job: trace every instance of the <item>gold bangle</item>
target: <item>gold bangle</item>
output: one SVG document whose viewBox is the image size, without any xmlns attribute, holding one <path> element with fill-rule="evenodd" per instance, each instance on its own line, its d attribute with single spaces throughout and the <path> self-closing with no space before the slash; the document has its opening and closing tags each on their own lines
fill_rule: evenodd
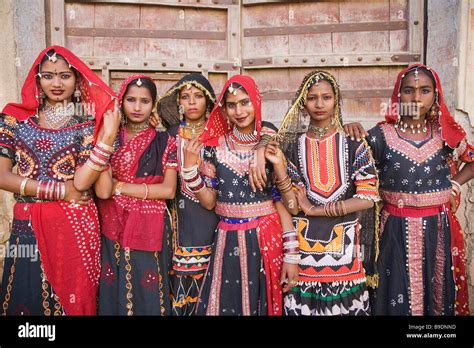
<svg viewBox="0 0 474 348">
<path fill-rule="evenodd" d="M 110 146 L 106 144 L 101 141 L 97 142 L 97 144 L 98 146 L 103 148 L 105 150 L 113 153 L 114 151 L 114 147 L 112 146 Z"/>
<path fill-rule="evenodd" d="M 121 196 L 122 194 L 122 188 L 125 183 L 123 182 L 118 182 L 115 187 L 114 194 L 117 196 Z"/>
<path fill-rule="evenodd" d="M 148 196 L 149 192 L 149 191 L 148 187 L 146 183 L 143 183 L 143 184 L 145 187 L 145 195 L 143 199 L 144 200 L 146 200 Z"/>
<path fill-rule="evenodd" d="M 95 164 L 89 159 L 84 163 L 89 167 L 89 168 L 93 170 L 98 172 L 102 172 L 102 170 L 103 170 L 105 166 L 103 166 L 101 167 Z"/>
<path fill-rule="evenodd" d="M 342 211 L 343 216 L 347 215 L 347 209 L 345 205 L 345 201 L 341 201 L 341 205 Z"/>
<path fill-rule="evenodd" d="M 31 179 L 29 178 L 25 178 L 21 181 L 20 188 L 20 195 L 22 196 L 26 196 L 26 191 L 25 193 L 27 182 Z"/>
<path fill-rule="evenodd" d="M 308 216 L 309 212 L 314 208 L 316 207 L 313 205 L 312 205 L 309 210 L 305 213 L 305 216 Z"/>
</svg>

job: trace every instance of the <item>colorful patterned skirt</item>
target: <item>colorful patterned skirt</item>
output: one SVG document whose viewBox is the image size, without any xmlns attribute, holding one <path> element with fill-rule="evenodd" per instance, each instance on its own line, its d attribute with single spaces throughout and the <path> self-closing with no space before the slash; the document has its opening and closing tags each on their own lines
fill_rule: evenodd
<svg viewBox="0 0 474 348">
<path fill-rule="evenodd" d="M 339 316 L 343 315 L 354 316 L 365 316 L 370 314 L 369 295 L 364 278 L 352 281 L 307 283 L 300 282 L 297 286 L 293 287 L 284 298 L 284 303 L 285 315 L 292 316 L 298 316 L 302 315 L 313 316 Z"/>
<path fill-rule="evenodd" d="M 0 299 L 2 302 L 2 311 L 3 315 L 63 315 L 64 311 L 61 305 L 58 297 L 54 292 L 44 274 L 36 239 L 35 235 L 32 229 L 30 220 L 25 220 L 13 219 L 12 229 L 6 250 L 4 269 Z"/>
<path fill-rule="evenodd" d="M 450 226 L 447 214 L 443 213 L 424 217 L 401 217 L 390 214 L 384 209 L 381 219 L 381 225 L 380 252 L 377 266 L 379 274 L 379 278 L 374 311 L 374 315 L 454 315 L 455 290 L 452 267 Z"/>
<path fill-rule="evenodd" d="M 101 263 L 102 269 L 99 290 L 99 315 L 171 315 L 171 307 L 169 274 L 171 267 L 171 239 L 172 233 L 169 215 L 165 213 L 164 225 L 163 244 L 161 252 L 156 252 L 133 250 L 127 251 L 123 249 L 119 242 L 113 241 L 102 235 L 102 250 Z"/>
<path fill-rule="evenodd" d="M 173 269 L 171 275 L 172 301 L 172 314 L 178 316 L 187 316 L 195 314 L 196 307 L 205 272 L 209 263 L 212 250 L 212 247 L 195 248 L 175 247 L 173 258 Z"/>
<path fill-rule="evenodd" d="M 257 227 L 256 218 L 252 220 L 241 224 L 221 221 L 218 226 L 215 244 L 209 267 L 206 273 L 197 308 L 197 315 L 267 315 L 266 275 L 264 269 L 259 243 L 259 234 Z"/>
</svg>

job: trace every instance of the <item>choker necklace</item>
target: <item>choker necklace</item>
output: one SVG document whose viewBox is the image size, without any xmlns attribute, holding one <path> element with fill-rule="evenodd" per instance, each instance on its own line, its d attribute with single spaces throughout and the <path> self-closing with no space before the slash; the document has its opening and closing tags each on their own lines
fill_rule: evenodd
<svg viewBox="0 0 474 348">
<path fill-rule="evenodd" d="M 183 132 L 183 136 L 187 138 L 193 138 L 197 135 L 201 134 L 205 122 L 204 120 L 198 123 L 189 123 L 183 122 L 182 125 Z"/>
<path fill-rule="evenodd" d="M 47 103 L 43 109 L 45 122 L 48 128 L 53 129 L 59 129 L 63 127 L 68 124 L 75 112 L 75 108 L 73 102 L 66 105 L 60 104 L 53 106 Z"/>
<path fill-rule="evenodd" d="M 421 132 L 426 133 L 427 133 L 427 121 L 425 118 L 424 121 L 416 124 L 412 124 L 410 125 L 407 123 L 400 120 L 396 125 L 395 123 L 395 128 L 399 128 L 401 132 L 406 133 L 407 130 L 410 130 L 412 134 L 416 134 L 416 133 L 420 134 Z"/>
<path fill-rule="evenodd" d="M 322 138 L 322 137 L 326 136 L 332 124 L 331 123 L 325 127 L 317 127 L 311 124 L 309 124 L 308 129 L 309 130 L 313 132 L 318 138 Z"/>
<path fill-rule="evenodd" d="M 255 145 L 258 141 L 258 139 L 255 131 L 251 133 L 246 134 L 241 132 L 236 128 L 238 127 L 234 127 L 232 131 L 231 137 L 233 141 L 241 145 L 247 146 L 251 146 Z"/>
<path fill-rule="evenodd" d="M 149 124 L 147 120 L 146 122 L 144 122 L 137 124 L 128 123 L 126 126 L 127 129 L 134 132 L 140 132 L 144 130 L 149 127 Z"/>
</svg>

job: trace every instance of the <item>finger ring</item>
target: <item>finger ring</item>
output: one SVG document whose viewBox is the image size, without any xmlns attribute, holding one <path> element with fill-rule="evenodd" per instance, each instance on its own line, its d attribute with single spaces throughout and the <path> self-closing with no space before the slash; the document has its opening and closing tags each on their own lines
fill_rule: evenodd
<svg viewBox="0 0 474 348">
<path fill-rule="evenodd" d="M 71 204 L 75 204 L 75 200 L 73 199 L 71 200 L 70 201 Z"/>
</svg>

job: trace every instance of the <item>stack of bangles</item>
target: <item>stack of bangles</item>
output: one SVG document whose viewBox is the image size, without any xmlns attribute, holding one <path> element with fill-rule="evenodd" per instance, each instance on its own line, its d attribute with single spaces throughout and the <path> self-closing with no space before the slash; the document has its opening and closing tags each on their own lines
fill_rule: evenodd
<svg viewBox="0 0 474 348">
<path fill-rule="evenodd" d="M 336 201 L 338 202 L 333 202 L 329 203 L 324 206 L 324 212 L 325 216 L 332 217 L 343 216 L 347 215 L 347 210 L 344 201 Z"/>
<path fill-rule="evenodd" d="M 105 144 L 99 141 L 91 151 L 89 158 L 86 162 L 86 165 L 90 168 L 95 171 L 102 172 L 108 169 L 110 165 L 109 162 L 111 156 L 114 150 L 114 148 Z"/>
<path fill-rule="evenodd" d="M 66 192 L 65 183 L 63 182 L 47 181 L 39 180 L 37 187 L 36 195 L 37 199 L 55 201 L 60 200 L 64 200 Z M 23 179 L 20 189 L 20 194 L 24 196 L 24 185 L 26 188 L 26 181 L 30 179 Z M 25 183 L 23 186 L 23 181 Z"/>
<path fill-rule="evenodd" d="M 198 172 L 198 166 L 197 164 L 189 168 L 182 168 L 181 171 L 181 175 L 184 181 L 187 188 L 193 192 L 196 193 L 202 190 L 205 186 L 205 184 L 200 175 Z"/>
<path fill-rule="evenodd" d="M 300 259 L 299 248 L 299 244 L 297 232 L 296 230 L 292 230 L 283 232 L 283 256 L 284 254 L 283 262 L 291 264 L 299 264 Z"/>
<path fill-rule="evenodd" d="M 451 194 L 455 197 L 456 197 L 461 194 L 461 185 L 457 182 L 455 180 L 451 180 L 452 188 Z"/>
<path fill-rule="evenodd" d="M 287 173 L 286 177 L 281 180 L 276 180 L 276 182 L 275 182 L 281 194 L 287 193 L 288 192 L 292 190 L 292 183 L 291 179 Z"/>
</svg>

